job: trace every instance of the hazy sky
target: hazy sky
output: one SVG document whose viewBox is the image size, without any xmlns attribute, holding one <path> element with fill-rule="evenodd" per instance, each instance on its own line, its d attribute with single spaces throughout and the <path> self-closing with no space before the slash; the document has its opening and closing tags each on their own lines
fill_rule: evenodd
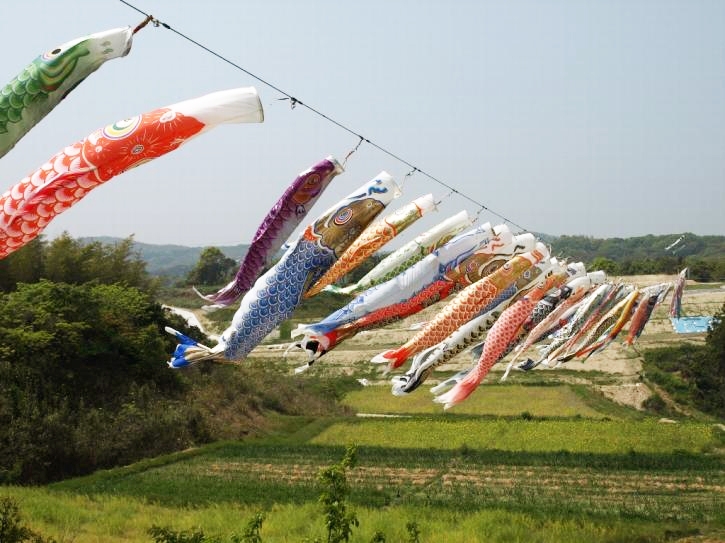
<svg viewBox="0 0 725 543">
<path fill-rule="evenodd" d="M 725 2 L 718 0 L 558 0 L 368 0 L 364 2 L 302 0 L 133 0 L 131 4 L 339 122 L 526 229 L 541 233 L 619 237 L 687 232 L 725 235 Z M 140 242 L 206 246 L 248 243 L 265 214 L 299 172 L 330 154 L 342 161 L 358 138 L 302 107 L 291 108 L 278 92 L 164 28 L 148 26 L 136 35 L 129 56 L 107 62 L 76 89 L 0 161 L 4 191 L 62 149 L 100 127 L 143 112 L 218 90 L 253 85 L 258 89 L 266 113 L 264 124 L 221 125 L 165 156 L 114 178 L 57 218 L 44 233 L 49 239 L 66 230 L 73 236 L 134 236 Z M 0 24 L 3 43 L 0 70 L 5 85 L 38 55 L 72 39 L 111 28 L 137 25 L 144 16 L 118 0 L 26 0 L 14 3 Z M 411 168 L 364 142 L 307 217 L 309 221 L 384 169 L 401 183 Z M 405 232 L 405 241 L 464 208 L 475 216 L 479 207 L 419 173 L 406 178 L 402 197 L 388 207 L 390 211 L 430 191 L 441 201 L 438 209 Z M 483 210 L 480 219 L 501 222 L 498 216 Z"/>
</svg>

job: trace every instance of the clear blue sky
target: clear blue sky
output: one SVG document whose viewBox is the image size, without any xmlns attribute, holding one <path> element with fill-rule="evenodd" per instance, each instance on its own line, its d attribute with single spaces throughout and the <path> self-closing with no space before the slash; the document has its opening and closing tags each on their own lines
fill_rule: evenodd
<svg viewBox="0 0 725 543">
<path fill-rule="evenodd" d="M 725 235 L 725 2 L 718 0 L 431 1 L 213 0 L 202 1 L 133 0 L 134 5 L 528 230 L 544 233 L 617 237 L 688 232 Z M 130 55 L 107 62 L 76 89 L 0 162 L 4 191 L 67 145 L 116 120 L 217 90 L 252 85 L 258 88 L 267 117 L 261 125 L 221 125 L 170 154 L 111 180 L 54 220 L 44 234 L 135 236 L 136 241 L 207 246 L 249 242 L 265 213 L 299 172 L 329 154 L 342 160 L 358 138 L 303 108 L 292 109 L 279 93 L 162 27 L 148 26 L 136 35 Z M 5 85 L 39 54 L 73 38 L 116 27 L 137 25 L 144 16 L 117 0 L 22 1 L 14 4 L 0 23 L 3 43 L 0 70 Z M 310 214 L 310 219 L 384 169 L 400 182 L 411 168 L 364 143 Z M 403 195 L 389 210 L 430 191 L 442 201 L 438 210 L 405 232 L 406 240 L 463 208 L 475 215 L 477 206 L 417 172 L 405 181 Z M 497 223 L 502 219 L 484 210 L 480 218 Z"/>
</svg>

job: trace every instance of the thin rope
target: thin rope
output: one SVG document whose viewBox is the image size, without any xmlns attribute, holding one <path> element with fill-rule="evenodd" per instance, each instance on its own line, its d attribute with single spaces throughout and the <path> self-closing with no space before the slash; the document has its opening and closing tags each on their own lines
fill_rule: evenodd
<svg viewBox="0 0 725 543">
<path fill-rule="evenodd" d="M 415 174 L 415 172 L 419 170 L 415 167 L 413 167 L 413 169 L 406 173 L 402 180 L 401 180 L 399 188 L 402 190 L 408 178 Z"/>
<path fill-rule="evenodd" d="M 152 15 L 147 15 L 145 19 L 135 27 L 132 33 L 135 34 L 142 29 L 150 22 L 154 19 Z"/>
<path fill-rule="evenodd" d="M 437 201 L 435 203 L 436 206 L 440 205 L 443 201 L 444 200 L 452 195 L 454 193 L 451 191 Z"/>
<path fill-rule="evenodd" d="M 355 153 L 362 143 L 363 143 L 364 139 L 361 135 L 359 139 L 359 140 L 355 146 L 355 147 L 350 150 L 345 157 L 342 164 L 343 168 L 344 168 L 347 162 L 347 161 L 352 154 Z"/>
<path fill-rule="evenodd" d="M 165 23 L 157 19 L 125 0 L 118 0 L 123 4 L 151 19 L 156 27 L 161 26 L 200 48 L 222 61 L 230 65 L 272 89 L 291 101 L 292 108 L 298 105 L 304 107 L 324 119 L 360 139 L 358 146 L 364 141 L 383 153 L 417 171 L 421 174 L 475 205 L 487 211 L 504 221 L 525 231 L 526 229 L 505 216 L 485 206 L 473 198 L 461 192 L 440 179 L 430 174 L 382 146 L 364 137 L 350 128 L 300 100 L 259 76 L 251 72 L 227 58 Z"/>
</svg>

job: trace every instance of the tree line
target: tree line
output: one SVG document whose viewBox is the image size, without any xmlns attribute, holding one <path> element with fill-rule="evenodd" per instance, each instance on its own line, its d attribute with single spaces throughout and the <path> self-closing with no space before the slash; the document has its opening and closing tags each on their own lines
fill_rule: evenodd
<svg viewBox="0 0 725 543">
<path fill-rule="evenodd" d="M 645 236 L 625 238 L 595 238 L 584 236 L 541 236 L 545 241 L 551 244 L 553 254 L 574 261 L 583 261 L 589 269 L 600 269 L 611 275 L 623 276 L 630 275 L 663 274 L 674 275 L 687 266 L 689 270 L 689 278 L 701 282 L 725 281 L 725 236 L 699 236 L 689 233 L 679 235 Z"/>
</svg>

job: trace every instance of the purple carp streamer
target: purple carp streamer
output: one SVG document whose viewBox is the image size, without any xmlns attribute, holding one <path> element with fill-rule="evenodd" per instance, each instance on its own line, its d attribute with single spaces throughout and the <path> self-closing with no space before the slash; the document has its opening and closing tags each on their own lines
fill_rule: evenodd
<svg viewBox="0 0 725 543">
<path fill-rule="evenodd" d="M 259 275 L 272 264 L 275 255 L 306 216 L 335 176 L 343 172 L 343 168 L 335 158 L 328 157 L 299 174 L 267 214 L 255 233 L 247 252 L 233 281 L 214 294 L 202 295 L 197 289 L 193 291 L 214 305 L 204 307 L 209 309 L 229 306 L 251 289 Z"/>
<path fill-rule="evenodd" d="M 288 318 L 300 302 L 303 293 L 323 275 L 365 229 L 400 192 L 396 183 L 386 171 L 380 174 L 328 210 L 307 228 L 276 264 L 256 281 L 252 289 L 245 294 L 229 327 L 222 333 L 217 345 L 212 348 L 203 345 L 175 330 L 167 328 L 180 341 L 168 365 L 174 368 L 183 367 L 202 360 L 231 361 L 243 359 L 281 322 Z"/>
<path fill-rule="evenodd" d="M 303 296 L 309 298 L 321 292 L 323 288 L 335 282 L 356 268 L 386 244 L 428 212 L 436 209 L 432 194 L 428 194 L 418 198 L 383 218 L 374 222 L 362 233 L 335 263 Z"/>
<path fill-rule="evenodd" d="M 356 283 L 343 287 L 329 285 L 323 290 L 337 293 L 348 294 L 353 294 L 389 280 L 398 275 L 453 238 L 471 226 L 472 222 L 467 212 L 464 210 L 449 218 L 423 233 L 383 259 L 369 272 Z"/>
<path fill-rule="evenodd" d="M 252 86 L 213 93 L 122 120 L 95 131 L 86 138 L 63 149 L 35 171 L 20 181 L 0 196 L 0 258 L 5 257 L 38 236 L 55 217 L 82 199 L 91 190 L 126 171 L 172 151 L 187 141 L 222 123 L 258 123 L 263 121 L 263 111 L 256 89 Z"/>
<path fill-rule="evenodd" d="M 69 94 L 75 87 L 107 61 L 116 58 L 126 56 L 131 50 L 133 32 L 130 27 L 113 29 L 78 38 L 58 46 L 39 56 L 0 91 L 0 158 L 8 153 L 22 137 L 26 134 Z"/>
</svg>

